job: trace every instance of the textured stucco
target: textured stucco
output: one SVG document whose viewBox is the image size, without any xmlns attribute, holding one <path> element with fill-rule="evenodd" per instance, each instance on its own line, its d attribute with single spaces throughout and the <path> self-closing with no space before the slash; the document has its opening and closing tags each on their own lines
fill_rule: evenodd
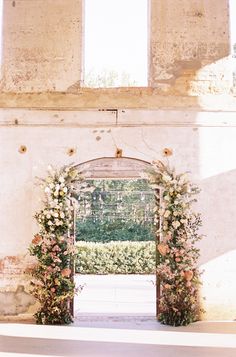
<svg viewBox="0 0 236 357">
<path fill-rule="evenodd" d="M 151 0 L 151 21 L 150 44 L 151 48 L 150 61 L 150 86 L 162 88 L 165 91 L 169 91 L 183 94 L 187 93 L 191 95 L 209 93 L 223 93 L 228 92 L 231 85 L 232 77 L 228 63 L 231 60 L 227 58 L 230 53 L 229 38 L 229 8 L 227 0 L 218 1 L 186 0 Z M 225 61 L 228 65 L 226 70 Z M 215 64 L 220 60 L 220 64 Z"/>
<path fill-rule="evenodd" d="M 82 68 L 82 5 L 82 0 L 18 0 L 14 1 L 10 0 L 4 0 L 3 23 L 3 73 L 1 87 L 3 91 L 24 92 L 57 91 L 62 91 L 66 89 L 76 82 L 80 81 Z"/>
</svg>

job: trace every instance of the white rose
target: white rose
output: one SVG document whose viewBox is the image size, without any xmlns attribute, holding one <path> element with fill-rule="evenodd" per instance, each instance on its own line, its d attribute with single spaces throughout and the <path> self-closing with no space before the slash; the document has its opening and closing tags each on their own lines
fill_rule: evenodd
<svg viewBox="0 0 236 357">
<path fill-rule="evenodd" d="M 56 211 L 54 214 L 54 217 L 58 218 L 56 217 L 58 217 L 58 213 Z"/>
<path fill-rule="evenodd" d="M 53 224 L 52 221 L 48 221 L 48 225 L 51 226 Z"/>
<path fill-rule="evenodd" d="M 59 178 L 59 182 L 63 183 L 65 181 L 64 177 L 60 176 Z"/>
<path fill-rule="evenodd" d="M 51 217 L 52 216 L 48 213 L 46 216 L 47 219 L 50 219 Z"/>
<path fill-rule="evenodd" d="M 172 226 L 176 229 L 180 226 L 180 222 L 178 221 L 174 221 L 173 223 L 172 221 Z"/>
<path fill-rule="evenodd" d="M 166 210 L 164 214 L 164 217 L 167 218 L 168 218 L 171 213 L 169 210 Z"/>
<path fill-rule="evenodd" d="M 163 181 L 167 182 L 171 181 L 171 177 L 168 175 L 163 175 L 162 177 Z"/>
</svg>

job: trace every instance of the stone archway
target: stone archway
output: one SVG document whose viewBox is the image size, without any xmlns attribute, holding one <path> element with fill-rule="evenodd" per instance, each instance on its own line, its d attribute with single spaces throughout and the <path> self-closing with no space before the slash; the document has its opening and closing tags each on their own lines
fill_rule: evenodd
<svg viewBox="0 0 236 357">
<path fill-rule="evenodd" d="M 101 158 L 93 159 L 75 166 L 82 174 L 86 179 L 135 179 L 143 179 L 144 177 L 143 173 L 150 168 L 150 163 L 146 161 L 140 160 L 135 158 L 125 157 L 116 158 L 112 157 L 103 157 Z M 156 316 L 158 315 L 160 294 L 160 286 L 156 275 Z M 158 238 L 156 236 L 156 245 L 158 244 L 157 240 Z"/>
</svg>

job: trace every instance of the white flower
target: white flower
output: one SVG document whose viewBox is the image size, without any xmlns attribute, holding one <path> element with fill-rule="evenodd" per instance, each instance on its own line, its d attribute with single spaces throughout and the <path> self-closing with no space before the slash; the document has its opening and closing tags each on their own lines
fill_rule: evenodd
<svg viewBox="0 0 236 357">
<path fill-rule="evenodd" d="M 57 218 L 55 221 L 56 226 L 59 226 L 60 224 L 60 222 Z"/>
<path fill-rule="evenodd" d="M 56 197 L 57 195 L 58 197 L 58 191 L 54 191 L 53 195 Z"/>
<path fill-rule="evenodd" d="M 52 183 L 50 183 L 49 186 L 51 189 L 54 188 L 54 184 Z"/>
<path fill-rule="evenodd" d="M 50 219 L 51 217 L 52 216 L 48 213 L 46 216 L 47 219 Z"/>
<path fill-rule="evenodd" d="M 45 187 L 45 191 L 44 189 L 45 193 L 49 193 L 50 192 L 50 188 L 49 187 Z"/>
<path fill-rule="evenodd" d="M 164 217 L 167 218 L 168 218 L 171 213 L 169 210 L 166 210 L 164 214 Z"/>
<path fill-rule="evenodd" d="M 63 183 L 65 181 L 64 177 L 60 176 L 59 178 L 59 182 Z"/>
<path fill-rule="evenodd" d="M 170 200 L 170 196 L 168 194 L 164 196 L 164 200 L 169 201 Z"/>
<path fill-rule="evenodd" d="M 163 181 L 167 182 L 171 181 L 172 178 L 168 175 L 162 175 L 162 177 Z"/>
<path fill-rule="evenodd" d="M 173 214 L 175 216 L 177 216 L 178 215 L 178 211 L 174 211 Z"/>
<path fill-rule="evenodd" d="M 56 217 L 58 217 L 58 213 L 56 211 L 54 214 L 54 217 L 58 218 Z"/>
<path fill-rule="evenodd" d="M 53 224 L 52 221 L 49 220 L 48 223 L 49 227 L 50 226 Z"/>
<path fill-rule="evenodd" d="M 172 225 L 176 230 L 180 225 L 180 222 L 178 221 L 174 221 L 173 220 Z"/>
<path fill-rule="evenodd" d="M 64 212 L 62 212 L 61 211 L 60 216 L 62 219 L 66 217 L 65 216 Z"/>
</svg>

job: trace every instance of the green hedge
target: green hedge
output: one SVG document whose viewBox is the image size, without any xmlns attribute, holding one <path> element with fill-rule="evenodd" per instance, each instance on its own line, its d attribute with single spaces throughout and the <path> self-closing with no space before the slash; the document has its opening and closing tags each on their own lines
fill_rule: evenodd
<svg viewBox="0 0 236 357">
<path fill-rule="evenodd" d="M 76 272 L 84 274 L 154 274 L 156 265 L 155 250 L 155 242 L 119 242 L 99 243 L 79 241 L 76 244 L 78 251 L 76 265 Z"/>
<path fill-rule="evenodd" d="M 153 222 L 140 223 L 129 220 L 124 221 L 118 218 L 113 221 L 109 221 L 106 217 L 105 219 L 96 221 L 89 219 L 82 221 L 78 219 L 76 223 L 76 240 L 79 241 L 101 242 L 120 241 L 154 241 Z"/>
</svg>

